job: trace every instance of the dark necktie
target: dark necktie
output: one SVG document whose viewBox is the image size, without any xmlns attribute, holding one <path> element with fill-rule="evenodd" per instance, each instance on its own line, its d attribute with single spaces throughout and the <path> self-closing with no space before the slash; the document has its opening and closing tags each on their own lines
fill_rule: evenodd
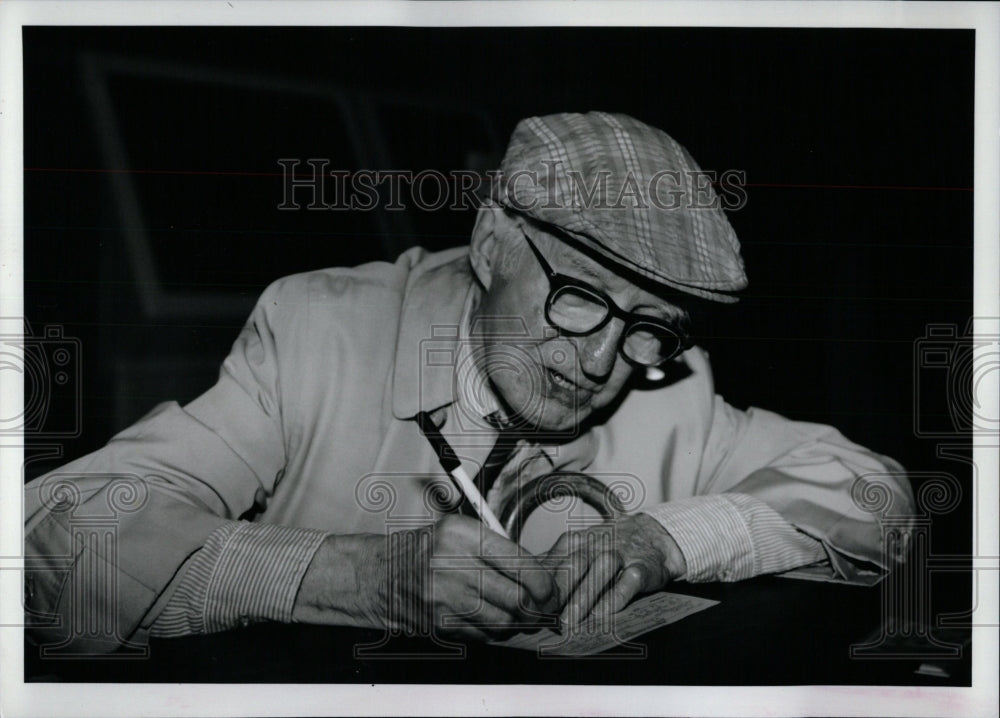
<svg viewBox="0 0 1000 718">
<path fill-rule="evenodd" d="M 497 440 L 473 480 L 481 495 L 485 497 L 503 468 L 516 450 L 518 441 L 513 431 L 505 430 L 496 413 L 486 417 L 486 421 L 499 432 Z M 446 416 L 439 410 L 435 415 L 425 412 L 419 412 L 416 416 L 416 422 L 437 453 L 444 469 L 449 473 L 461 463 L 452 448 L 440 433 L 438 427 L 444 423 Z M 450 509 L 470 517 L 478 519 L 478 514 L 468 499 L 464 498 Z"/>
<path fill-rule="evenodd" d="M 518 440 L 515 432 L 504 428 L 497 413 L 486 416 L 485 420 L 499 432 L 496 442 L 482 465 L 474 480 L 477 487 L 484 499 L 504 467 L 512 457 L 517 448 Z"/>
</svg>

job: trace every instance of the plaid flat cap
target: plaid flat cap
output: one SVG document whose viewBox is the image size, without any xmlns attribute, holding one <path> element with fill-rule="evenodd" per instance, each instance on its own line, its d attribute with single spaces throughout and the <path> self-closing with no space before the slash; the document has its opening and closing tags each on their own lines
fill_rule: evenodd
<svg viewBox="0 0 1000 718">
<path fill-rule="evenodd" d="M 738 300 L 732 293 L 748 286 L 738 240 L 710 183 L 686 149 L 665 133 L 628 116 L 601 112 L 583 114 L 569 113 L 527 118 L 517 124 L 502 162 L 499 181 L 493 184 L 493 199 L 503 206 L 555 227 L 613 261 L 652 280 L 681 291 L 715 301 L 730 303 Z"/>
</svg>

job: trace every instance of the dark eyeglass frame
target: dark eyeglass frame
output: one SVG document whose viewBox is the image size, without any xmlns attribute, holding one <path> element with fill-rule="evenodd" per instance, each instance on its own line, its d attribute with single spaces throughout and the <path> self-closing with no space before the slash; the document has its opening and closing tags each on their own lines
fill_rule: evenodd
<svg viewBox="0 0 1000 718">
<path fill-rule="evenodd" d="M 692 345 L 690 337 L 679 333 L 666 322 L 654 317 L 627 311 L 619 307 L 607 294 L 587 283 L 554 270 L 523 228 L 519 228 L 529 247 L 547 276 L 550 287 L 545 304 L 545 315 L 548 322 L 562 333 L 569 336 L 585 336 L 601 330 L 613 317 L 621 318 L 625 325 L 618 342 L 618 352 L 631 364 L 643 367 L 658 367 L 676 357 Z M 565 328 L 551 318 L 551 309 L 560 292 L 570 287 L 586 295 L 590 295 L 605 305 L 607 312 L 604 318 L 592 328 L 586 331 L 576 331 Z M 676 339 L 676 347 L 673 352 L 654 363 L 643 363 L 629 356 L 624 350 L 627 337 L 634 331 L 644 325 L 651 327 L 657 332 Z"/>
</svg>

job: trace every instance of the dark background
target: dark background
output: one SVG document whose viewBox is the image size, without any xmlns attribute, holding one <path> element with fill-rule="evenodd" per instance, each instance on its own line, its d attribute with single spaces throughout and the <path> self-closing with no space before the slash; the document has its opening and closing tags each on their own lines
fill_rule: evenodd
<svg viewBox="0 0 1000 718">
<path fill-rule="evenodd" d="M 495 168 L 515 121 L 530 114 L 597 109 L 628 113 L 675 136 L 706 169 L 746 171 L 749 203 L 728 215 L 742 242 L 751 285 L 742 304 L 710 310 L 695 329 L 713 356 L 719 391 L 736 406 L 758 405 L 799 419 L 832 423 L 857 442 L 897 458 L 913 471 L 951 474 L 965 494 L 957 510 L 934 518 L 933 539 L 936 553 L 970 552 L 971 473 L 967 464 L 935 455 L 941 442 L 968 444 L 968 384 L 954 380 L 972 307 L 973 31 L 629 28 L 284 28 L 74 28 L 24 28 L 25 190 L 25 310 L 49 371 L 25 471 L 27 479 L 95 448 L 164 399 L 188 401 L 208 387 L 260 291 L 272 280 L 292 272 L 394 257 L 411 245 L 439 248 L 467 242 L 475 212 L 389 212 L 278 211 L 283 189 L 279 158 L 327 158 L 336 169 L 478 170 Z M 64 345 L 73 354 L 66 382 L 57 385 L 53 350 Z M 955 333 L 923 342 L 929 324 L 952 325 Z M 919 363 L 930 343 L 945 361 Z M 45 327 L 62 326 L 63 337 L 45 335 Z"/>
</svg>

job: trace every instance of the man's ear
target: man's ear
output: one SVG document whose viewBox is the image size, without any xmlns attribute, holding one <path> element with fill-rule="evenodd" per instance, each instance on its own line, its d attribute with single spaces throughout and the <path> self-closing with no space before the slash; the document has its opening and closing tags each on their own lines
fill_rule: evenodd
<svg viewBox="0 0 1000 718">
<path fill-rule="evenodd" d="M 498 214 L 503 211 L 498 205 L 483 205 L 478 211 L 470 242 L 470 260 L 473 271 L 484 289 L 489 289 L 497 261 L 498 238 L 497 233 L 499 222 Z"/>
</svg>

